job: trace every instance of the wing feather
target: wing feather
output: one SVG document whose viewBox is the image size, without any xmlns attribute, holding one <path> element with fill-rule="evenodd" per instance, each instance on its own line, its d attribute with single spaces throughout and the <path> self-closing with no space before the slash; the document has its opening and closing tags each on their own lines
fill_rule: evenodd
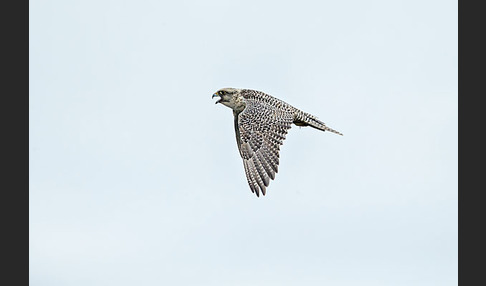
<svg viewBox="0 0 486 286">
<path fill-rule="evenodd" d="M 245 100 L 246 106 L 243 111 L 235 115 L 235 128 L 238 146 L 244 165 L 246 177 L 251 190 L 259 196 L 260 191 L 264 196 L 271 179 L 275 180 L 275 175 L 278 171 L 280 147 L 285 139 L 293 121 L 293 115 L 290 109 L 283 109 L 278 106 L 274 106 L 267 102 L 253 98 Z"/>
</svg>

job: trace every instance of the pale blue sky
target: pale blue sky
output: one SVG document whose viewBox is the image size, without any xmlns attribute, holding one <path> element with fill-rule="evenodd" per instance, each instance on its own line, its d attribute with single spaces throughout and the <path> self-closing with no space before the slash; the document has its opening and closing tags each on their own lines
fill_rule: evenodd
<svg viewBox="0 0 486 286">
<path fill-rule="evenodd" d="M 457 1 L 143 1 L 35 1 L 30 1 L 30 249 L 30 285 L 374 285 L 457 285 Z M 223 86 L 262 90 L 316 116 L 345 136 L 304 128 L 292 127 L 281 150 L 280 168 L 265 197 L 256 198 L 249 189 L 236 145 L 231 109 L 213 103 L 211 94 Z"/>
</svg>

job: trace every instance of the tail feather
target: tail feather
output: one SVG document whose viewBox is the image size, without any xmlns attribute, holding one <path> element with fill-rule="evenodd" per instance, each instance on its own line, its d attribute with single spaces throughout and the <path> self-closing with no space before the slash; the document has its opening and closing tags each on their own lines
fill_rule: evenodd
<svg viewBox="0 0 486 286">
<path fill-rule="evenodd" d="M 342 136 L 343 134 L 325 125 L 325 123 L 319 120 L 314 116 L 310 114 L 298 110 L 295 114 L 293 123 L 297 125 L 298 126 L 310 126 L 316 129 L 323 131 L 327 131 L 332 132 L 338 134 Z"/>
</svg>

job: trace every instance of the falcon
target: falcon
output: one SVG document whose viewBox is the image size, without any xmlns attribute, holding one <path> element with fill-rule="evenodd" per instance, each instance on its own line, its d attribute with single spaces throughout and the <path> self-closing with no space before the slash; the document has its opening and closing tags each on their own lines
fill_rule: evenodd
<svg viewBox="0 0 486 286">
<path fill-rule="evenodd" d="M 232 109 L 234 117 L 234 124 L 238 149 L 243 161 L 246 177 L 251 190 L 258 198 L 261 192 L 264 196 L 271 180 L 275 180 L 275 175 L 278 171 L 280 148 L 292 124 L 299 126 L 309 126 L 322 131 L 329 131 L 341 135 L 341 133 L 328 127 L 315 116 L 298 109 L 285 102 L 263 92 L 249 89 L 222 88 L 211 96 L 220 98 L 215 103 L 219 103 Z"/>
</svg>

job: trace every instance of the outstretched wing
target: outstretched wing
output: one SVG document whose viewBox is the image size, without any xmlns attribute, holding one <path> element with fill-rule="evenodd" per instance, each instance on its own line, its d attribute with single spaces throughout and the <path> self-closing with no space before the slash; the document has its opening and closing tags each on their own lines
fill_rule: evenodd
<svg viewBox="0 0 486 286">
<path fill-rule="evenodd" d="M 235 115 L 235 128 L 238 146 L 240 154 L 243 159 L 246 176 L 251 190 L 259 197 L 259 190 L 264 195 L 271 179 L 273 180 L 278 170 L 280 145 L 282 145 L 288 131 L 291 127 L 293 120 L 293 115 L 289 109 L 276 107 L 257 99 L 246 99 L 246 108 L 240 113 Z"/>
</svg>

